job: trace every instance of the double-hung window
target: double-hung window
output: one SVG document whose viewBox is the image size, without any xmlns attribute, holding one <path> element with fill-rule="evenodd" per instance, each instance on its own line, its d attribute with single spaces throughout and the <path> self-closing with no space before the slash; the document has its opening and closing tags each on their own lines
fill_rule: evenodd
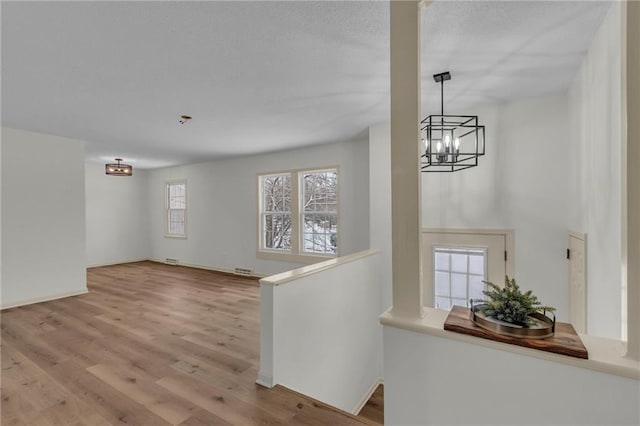
<svg viewBox="0 0 640 426">
<path fill-rule="evenodd" d="M 302 242 L 301 251 L 305 253 L 335 255 L 337 251 L 337 175 L 336 170 L 325 170 L 323 171 L 311 171 L 302 173 L 302 207 L 301 211 L 302 235 Z"/>
<path fill-rule="evenodd" d="M 291 251 L 292 218 L 291 205 L 291 173 L 285 173 L 283 174 L 271 175 L 263 176 L 261 180 L 262 188 L 262 210 L 261 215 L 262 241 L 264 249 L 286 252 Z"/>
<path fill-rule="evenodd" d="M 339 235 L 338 218 L 338 175 L 337 168 L 329 168 L 314 170 L 301 170 L 259 175 L 259 239 L 258 256 L 262 258 L 295 261 L 312 261 L 319 256 L 332 257 L 338 254 Z"/>
<path fill-rule="evenodd" d="M 186 180 L 175 181 L 167 182 L 165 186 L 165 236 L 169 237 L 186 238 L 187 234 L 187 184 Z"/>
</svg>

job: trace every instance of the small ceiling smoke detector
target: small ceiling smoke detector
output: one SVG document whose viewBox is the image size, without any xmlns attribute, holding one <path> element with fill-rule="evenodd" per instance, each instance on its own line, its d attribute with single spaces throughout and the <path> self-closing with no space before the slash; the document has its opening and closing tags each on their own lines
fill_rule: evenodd
<svg viewBox="0 0 640 426">
<path fill-rule="evenodd" d="M 179 122 L 180 124 L 184 124 L 188 121 L 192 119 L 192 117 L 187 115 L 181 115 L 180 118 Z"/>
</svg>

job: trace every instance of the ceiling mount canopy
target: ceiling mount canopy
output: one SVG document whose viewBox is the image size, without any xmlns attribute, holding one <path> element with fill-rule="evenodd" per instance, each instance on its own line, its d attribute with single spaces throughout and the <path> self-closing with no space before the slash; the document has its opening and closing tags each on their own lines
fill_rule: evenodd
<svg viewBox="0 0 640 426">
<path fill-rule="evenodd" d="M 436 83 L 441 83 L 441 115 L 429 115 L 421 123 L 421 134 L 422 144 L 421 167 L 422 172 L 453 172 L 473 167 L 478 165 L 478 157 L 485 154 L 485 127 L 478 124 L 478 116 L 456 115 L 444 115 L 443 89 L 445 81 L 451 80 L 451 72 L 443 72 L 433 76 Z"/>
<path fill-rule="evenodd" d="M 132 172 L 133 168 L 131 165 L 124 164 L 122 163 L 123 159 L 121 158 L 115 158 L 116 163 L 109 163 L 105 165 L 105 171 L 107 175 L 116 176 L 132 176 Z"/>
</svg>

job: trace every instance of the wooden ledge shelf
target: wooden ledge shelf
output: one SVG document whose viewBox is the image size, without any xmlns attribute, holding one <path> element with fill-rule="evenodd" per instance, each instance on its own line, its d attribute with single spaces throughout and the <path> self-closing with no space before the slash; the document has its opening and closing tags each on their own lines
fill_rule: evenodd
<svg viewBox="0 0 640 426">
<path fill-rule="evenodd" d="M 543 339 L 534 339 L 520 338 L 503 335 L 484 329 L 474 324 L 470 317 L 470 309 L 459 306 L 454 306 L 450 312 L 444 323 L 444 330 L 451 331 L 491 340 L 559 354 L 584 359 L 588 359 L 588 352 L 572 325 L 567 323 L 557 322 L 556 323 L 554 336 Z"/>
</svg>

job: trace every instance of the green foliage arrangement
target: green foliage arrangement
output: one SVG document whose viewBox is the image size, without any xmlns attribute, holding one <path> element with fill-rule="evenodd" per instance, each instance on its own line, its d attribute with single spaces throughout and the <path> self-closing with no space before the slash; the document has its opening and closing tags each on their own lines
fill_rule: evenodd
<svg viewBox="0 0 640 426">
<path fill-rule="evenodd" d="M 556 308 L 542 305 L 530 289 L 527 293 L 522 293 L 514 278 L 510 280 L 506 275 L 504 288 L 501 288 L 495 284 L 487 281 L 483 281 L 489 287 L 483 292 L 488 299 L 479 308 L 484 314 L 499 320 L 526 327 L 534 325 L 535 321 L 529 316 L 534 313 L 545 311 L 553 312 Z"/>
</svg>

